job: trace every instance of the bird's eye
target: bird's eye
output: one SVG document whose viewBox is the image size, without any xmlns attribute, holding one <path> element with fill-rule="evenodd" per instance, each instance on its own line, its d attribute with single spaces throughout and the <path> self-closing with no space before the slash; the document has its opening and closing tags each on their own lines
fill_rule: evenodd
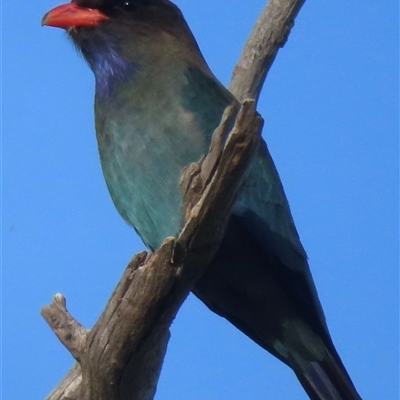
<svg viewBox="0 0 400 400">
<path fill-rule="evenodd" d="M 137 6 L 137 2 L 136 2 L 133 0 L 125 0 L 123 1 L 122 2 L 122 6 L 121 8 L 126 11 L 134 11 L 138 8 Z"/>
</svg>

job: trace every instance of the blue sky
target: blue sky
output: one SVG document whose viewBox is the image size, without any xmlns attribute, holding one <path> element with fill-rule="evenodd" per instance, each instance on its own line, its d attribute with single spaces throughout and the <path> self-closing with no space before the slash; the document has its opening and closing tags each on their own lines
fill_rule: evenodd
<svg viewBox="0 0 400 400">
<path fill-rule="evenodd" d="M 398 332 L 398 11 L 397 1 L 333 1 L 306 1 L 286 45 L 279 53 L 266 82 L 259 104 L 259 111 L 265 119 L 264 134 L 281 176 L 302 241 L 308 253 L 313 274 L 336 347 L 363 398 L 393 400 L 399 397 Z M 144 247 L 132 229 L 125 224 L 114 209 L 101 175 L 93 127 L 93 76 L 61 30 L 40 27 L 42 14 L 59 3 L 53 0 L 3 2 L 2 113 L 2 339 L 3 399 L 42 399 L 71 366 L 72 358 L 57 340 L 38 313 L 56 291 L 65 294 L 70 312 L 85 326 L 90 327 L 97 318 L 130 257 Z M 293 373 L 224 320 L 214 315 L 191 295 L 172 324 L 172 335 L 156 399 L 269 399 L 281 400 L 306 398 Z M 178 1 L 212 69 L 222 82 L 227 84 L 234 64 L 264 1 Z"/>
</svg>

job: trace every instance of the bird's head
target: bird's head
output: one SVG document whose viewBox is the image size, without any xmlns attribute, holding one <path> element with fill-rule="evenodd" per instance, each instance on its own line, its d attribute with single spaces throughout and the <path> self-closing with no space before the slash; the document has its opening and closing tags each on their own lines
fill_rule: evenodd
<svg viewBox="0 0 400 400">
<path fill-rule="evenodd" d="M 42 25 L 64 28 L 71 34 L 72 38 L 78 37 L 80 33 L 97 28 L 101 29 L 114 28 L 118 26 L 120 30 L 131 29 L 135 26 L 145 23 L 152 24 L 156 22 L 162 23 L 160 28 L 165 28 L 166 22 L 170 24 L 178 23 L 182 17 L 180 11 L 173 3 L 168 0 L 73 0 L 69 3 L 63 4 L 54 8 L 45 14 L 42 20 Z"/>
<path fill-rule="evenodd" d="M 57 27 L 65 29 L 72 40 L 88 62 L 96 77 L 97 84 L 110 86 L 110 80 L 121 79 L 144 66 L 152 64 L 167 65 L 170 60 L 182 58 L 191 59 L 195 58 L 199 62 L 203 62 L 196 43 L 178 7 L 168 0 L 72 0 L 71 2 L 54 8 L 45 14 L 42 20 L 42 25 Z"/>
</svg>

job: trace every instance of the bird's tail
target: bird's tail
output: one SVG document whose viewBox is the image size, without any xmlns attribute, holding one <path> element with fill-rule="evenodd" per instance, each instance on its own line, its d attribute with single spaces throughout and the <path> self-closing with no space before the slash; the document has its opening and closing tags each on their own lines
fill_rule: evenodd
<svg viewBox="0 0 400 400">
<path fill-rule="evenodd" d="M 332 344 L 331 350 L 326 349 L 326 356 L 323 360 L 310 362 L 300 368 L 292 366 L 295 373 L 301 384 L 311 400 L 361 400 L 360 396 L 357 392 L 338 354 Z"/>
</svg>

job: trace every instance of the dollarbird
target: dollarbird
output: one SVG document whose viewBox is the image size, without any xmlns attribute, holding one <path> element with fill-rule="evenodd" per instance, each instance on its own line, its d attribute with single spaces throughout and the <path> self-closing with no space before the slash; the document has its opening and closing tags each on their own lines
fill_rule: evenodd
<svg viewBox="0 0 400 400">
<path fill-rule="evenodd" d="M 239 106 L 239 102 L 217 79 L 210 70 L 180 10 L 169 0 L 74 0 L 50 10 L 43 18 L 42 25 L 64 28 L 91 68 L 95 77 L 95 127 L 102 169 L 111 198 L 124 220 L 133 227 L 149 249 L 156 250 L 167 236 L 176 236 L 182 227 L 182 203 L 179 184 L 182 169 L 207 153 L 214 129 L 218 126 L 225 108 L 230 105 Z M 307 257 L 297 233 L 280 179 L 264 142 L 261 137 L 259 148 L 248 166 L 242 186 L 233 206 L 224 238 L 215 256 L 193 291 L 211 310 L 228 320 L 252 340 L 286 364 L 293 370 L 311 400 L 352 400 L 360 398 L 332 342 L 309 268 Z"/>
</svg>

